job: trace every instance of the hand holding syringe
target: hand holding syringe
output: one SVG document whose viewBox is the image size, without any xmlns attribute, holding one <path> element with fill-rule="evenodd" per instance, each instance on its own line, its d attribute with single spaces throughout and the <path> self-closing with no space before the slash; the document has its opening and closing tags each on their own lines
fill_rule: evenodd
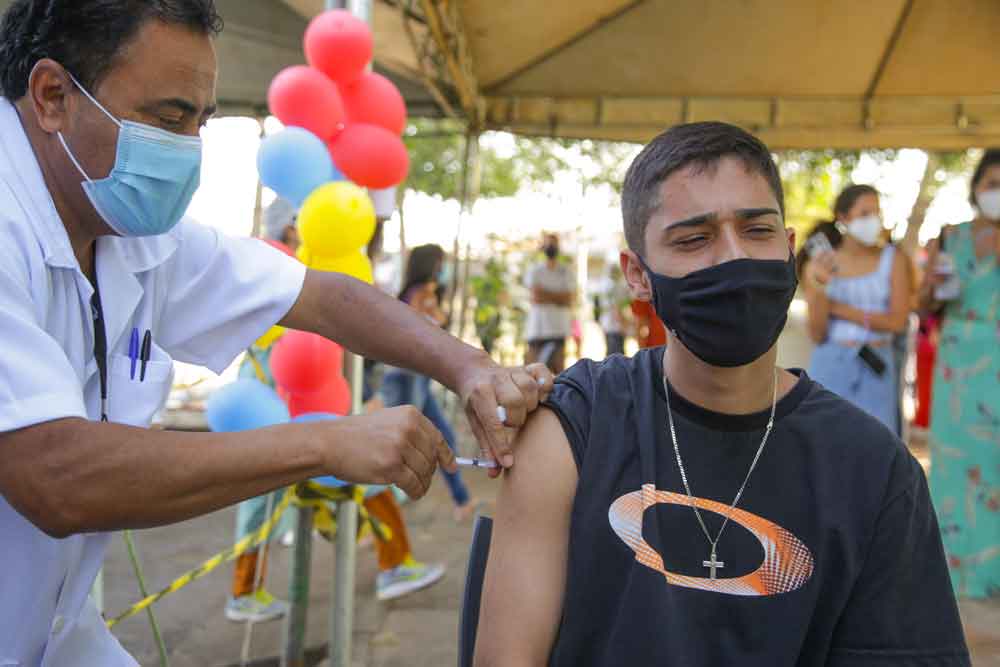
<svg viewBox="0 0 1000 667">
<path fill-rule="evenodd" d="M 498 464 L 495 460 L 488 458 L 478 458 L 456 457 L 455 461 L 457 465 L 462 466 L 485 468 L 497 468 Z M 506 409 L 502 406 L 497 406 L 497 416 L 502 423 L 506 423 L 507 415 Z"/>
</svg>

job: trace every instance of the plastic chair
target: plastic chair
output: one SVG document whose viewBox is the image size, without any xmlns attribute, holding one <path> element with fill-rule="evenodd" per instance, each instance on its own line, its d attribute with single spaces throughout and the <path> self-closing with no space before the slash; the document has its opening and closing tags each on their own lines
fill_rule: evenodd
<svg viewBox="0 0 1000 667">
<path fill-rule="evenodd" d="M 466 577 L 459 631 L 459 667 L 472 667 L 477 633 L 482 590 L 492 533 L 492 519 L 484 516 L 478 516 L 475 521 Z"/>
</svg>

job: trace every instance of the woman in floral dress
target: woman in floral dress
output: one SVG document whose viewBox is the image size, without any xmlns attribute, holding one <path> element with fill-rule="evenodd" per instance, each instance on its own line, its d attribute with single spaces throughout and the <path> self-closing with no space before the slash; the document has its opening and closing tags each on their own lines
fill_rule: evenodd
<svg viewBox="0 0 1000 667">
<path fill-rule="evenodd" d="M 1000 597 L 1000 262 L 1000 149 L 987 150 L 973 177 L 971 199 L 977 211 L 976 220 L 947 228 L 931 248 L 921 297 L 925 306 L 944 311 L 933 389 L 930 442 L 931 446 L 931 489 L 957 594 L 972 598 Z"/>
</svg>

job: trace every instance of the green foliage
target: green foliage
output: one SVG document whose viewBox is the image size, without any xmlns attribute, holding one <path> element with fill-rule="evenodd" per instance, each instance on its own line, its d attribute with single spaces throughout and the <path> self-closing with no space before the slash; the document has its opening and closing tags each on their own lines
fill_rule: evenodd
<svg viewBox="0 0 1000 667">
<path fill-rule="evenodd" d="M 505 313 L 503 304 L 507 289 L 508 274 L 506 264 L 494 257 L 487 261 L 482 274 L 470 278 L 470 284 L 476 303 L 474 314 L 474 320 L 476 333 L 486 353 L 491 353 L 497 341 L 502 335 L 502 326 Z"/>
<path fill-rule="evenodd" d="M 637 149 L 635 145 L 585 140 L 568 140 L 515 136 L 513 140 L 513 152 L 503 156 L 488 142 L 480 142 L 481 185 L 480 197 L 514 196 L 521 187 L 537 187 L 553 182 L 559 174 L 569 173 L 579 180 L 583 192 L 592 187 L 607 185 L 619 192 L 627 164 Z M 461 196 L 462 171 L 466 138 L 462 125 L 454 121 L 438 121 L 413 118 L 403 138 L 411 158 L 411 169 L 406 188 L 458 201 Z"/>
<path fill-rule="evenodd" d="M 439 196 L 443 199 L 459 200 L 461 196 L 463 161 L 466 141 L 462 125 L 453 121 L 437 121 L 422 119 L 413 119 L 403 138 L 411 160 L 410 174 L 406 183 L 406 188 Z M 482 180 L 479 193 L 486 197 L 513 196 L 521 185 L 512 162 L 498 156 L 494 150 L 484 146 L 481 150 Z"/>
</svg>

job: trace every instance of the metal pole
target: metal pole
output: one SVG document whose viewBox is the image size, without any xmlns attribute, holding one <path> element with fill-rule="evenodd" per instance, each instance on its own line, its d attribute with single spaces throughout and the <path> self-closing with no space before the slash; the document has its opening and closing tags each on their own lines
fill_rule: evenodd
<svg viewBox="0 0 1000 667">
<path fill-rule="evenodd" d="M 330 619 L 330 667 L 351 667 L 356 561 L 356 540 L 358 517 L 358 506 L 350 500 L 337 504 L 337 530 L 335 544 L 335 567 L 333 587 L 333 607 Z M 363 357 L 351 354 L 348 361 L 352 392 L 352 414 L 361 414 L 363 409 Z M 371 25 L 373 8 L 371 0 L 326 0 L 326 9 L 347 9 Z"/>
<path fill-rule="evenodd" d="M 314 520 L 314 509 L 310 507 L 298 507 L 295 528 L 295 538 L 289 588 L 289 611 L 283 626 L 283 649 L 281 657 L 281 667 L 305 667 L 305 642 L 310 584 L 312 535 Z"/>
</svg>

